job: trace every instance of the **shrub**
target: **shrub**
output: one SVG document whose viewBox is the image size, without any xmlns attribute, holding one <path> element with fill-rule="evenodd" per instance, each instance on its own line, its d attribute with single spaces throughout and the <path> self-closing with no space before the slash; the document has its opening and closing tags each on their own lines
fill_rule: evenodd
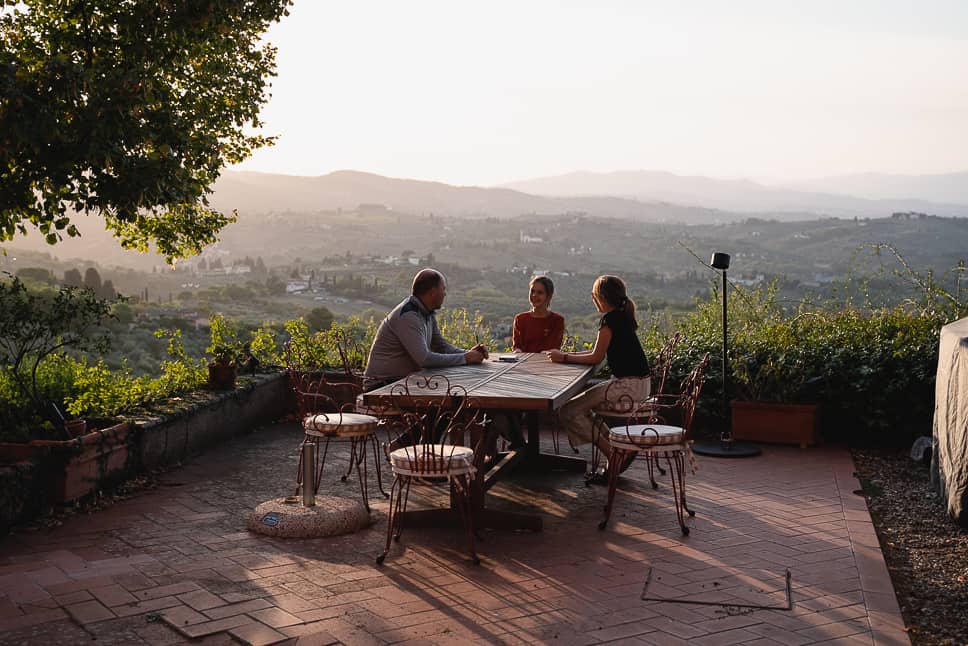
<svg viewBox="0 0 968 646">
<path fill-rule="evenodd" d="M 364 321 L 353 316 L 344 323 L 334 323 L 327 329 L 312 334 L 304 318 L 286 322 L 285 327 L 288 336 L 286 356 L 279 357 L 279 363 L 304 371 L 335 370 L 347 369 L 360 371 L 364 368 L 369 348 L 376 333 L 376 324 L 372 319 Z M 268 343 L 263 336 L 259 343 Z"/>
<path fill-rule="evenodd" d="M 114 417 L 152 399 L 152 385 L 149 377 L 134 378 L 126 366 L 119 370 L 111 371 L 103 361 L 99 361 L 93 366 L 88 366 L 83 362 L 79 362 L 75 375 L 75 384 L 76 394 L 67 397 L 65 401 L 68 412 L 72 415 L 85 418 L 96 417 Z"/>
<path fill-rule="evenodd" d="M 486 343 L 491 349 L 495 347 L 490 328 L 479 311 L 469 314 L 467 310 L 463 308 L 442 310 L 437 316 L 438 325 L 444 338 L 457 347 L 470 348 L 479 343 Z"/>
<path fill-rule="evenodd" d="M 98 297 L 89 289 L 66 286 L 43 292 L 28 290 L 18 277 L 0 281 L 0 372 L 5 382 L 4 391 L 8 393 L 0 409 L 0 426 L 6 433 L 21 434 L 24 428 L 41 428 L 37 422 L 44 418 L 57 419 L 49 403 L 62 406 L 66 395 L 74 387 L 69 377 L 63 374 L 70 367 L 55 357 L 70 348 L 76 351 L 93 350 L 104 353 L 109 345 L 109 331 L 103 326 L 111 317 L 111 303 Z"/>
<path fill-rule="evenodd" d="M 957 311 L 909 302 L 888 307 L 862 308 L 849 305 L 802 305 L 788 313 L 778 304 L 776 284 L 750 290 L 734 285 L 729 299 L 729 332 L 730 398 L 796 403 L 819 403 L 822 431 L 827 439 L 866 444 L 905 445 L 920 435 L 931 435 L 934 383 L 938 357 L 939 329 L 957 315 Z M 669 382 L 674 384 L 708 352 L 715 358 L 722 356 L 721 297 L 715 288 L 706 299 L 698 299 L 695 310 L 676 320 L 676 328 L 686 336 L 678 350 Z M 723 425 L 721 361 L 711 361 L 699 412 L 714 424 Z M 656 326 L 641 331 L 648 356 L 654 356 L 665 338 Z"/>
</svg>

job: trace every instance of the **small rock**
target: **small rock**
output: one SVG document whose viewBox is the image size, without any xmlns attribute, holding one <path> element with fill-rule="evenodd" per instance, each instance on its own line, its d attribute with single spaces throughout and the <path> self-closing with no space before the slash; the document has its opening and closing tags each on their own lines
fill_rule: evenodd
<svg viewBox="0 0 968 646">
<path fill-rule="evenodd" d="M 930 464 L 932 456 L 933 446 L 933 438 L 928 436 L 921 436 L 915 440 L 910 452 L 911 459 L 922 464 Z"/>
</svg>

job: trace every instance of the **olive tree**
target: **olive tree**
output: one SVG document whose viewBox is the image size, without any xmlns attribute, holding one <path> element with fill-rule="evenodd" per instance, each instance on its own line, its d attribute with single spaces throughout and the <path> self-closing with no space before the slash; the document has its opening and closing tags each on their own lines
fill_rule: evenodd
<svg viewBox="0 0 968 646">
<path fill-rule="evenodd" d="M 268 27 L 287 13 L 291 0 L 119 0 L 0 0 L 0 243 L 35 228 L 52 244 L 78 234 L 78 214 L 97 215 L 124 247 L 145 251 L 153 246 L 170 261 L 201 251 L 234 216 L 210 209 L 207 197 L 223 166 L 239 162 L 273 139 L 259 134 L 259 110 L 268 98 L 268 80 L 275 72 L 275 49 L 261 38 Z"/>
</svg>

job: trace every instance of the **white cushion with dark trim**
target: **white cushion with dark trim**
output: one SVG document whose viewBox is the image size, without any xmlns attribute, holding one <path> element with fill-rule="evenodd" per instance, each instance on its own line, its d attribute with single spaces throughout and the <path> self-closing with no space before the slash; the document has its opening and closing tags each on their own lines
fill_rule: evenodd
<svg viewBox="0 0 968 646">
<path fill-rule="evenodd" d="M 349 437 L 369 435 L 375 432 L 379 423 L 379 419 L 373 416 L 354 413 L 321 413 L 315 415 L 307 416 L 303 421 L 303 429 L 307 435 L 329 437 Z"/>
<path fill-rule="evenodd" d="M 685 436 L 685 431 L 682 427 L 654 424 L 641 424 L 637 425 L 613 427 L 609 431 L 609 443 L 613 445 L 619 445 L 642 448 L 665 446 L 682 444 Z"/>
<path fill-rule="evenodd" d="M 428 477 L 469 474 L 475 472 L 474 462 L 474 452 L 472 448 L 445 444 L 422 444 L 393 450 L 390 454 L 391 467 L 394 472 L 403 475 L 422 477 Z"/>
</svg>

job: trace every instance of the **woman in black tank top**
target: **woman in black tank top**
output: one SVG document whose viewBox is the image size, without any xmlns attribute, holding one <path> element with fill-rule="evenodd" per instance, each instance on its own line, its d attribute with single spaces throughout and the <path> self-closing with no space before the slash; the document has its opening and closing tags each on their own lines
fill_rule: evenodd
<svg viewBox="0 0 968 646">
<path fill-rule="evenodd" d="M 646 379 L 651 371 L 636 332 L 638 326 L 635 314 L 635 304 L 627 295 L 627 289 L 623 280 L 616 276 L 604 275 L 597 278 L 592 289 L 592 298 L 597 308 L 603 314 L 594 347 L 590 351 L 570 353 L 553 350 L 547 352 L 551 361 L 594 365 L 606 358 L 614 378 L 639 377 Z M 559 417 L 573 447 L 593 442 L 607 455 L 611 452 L 607 438 L 608 429 L 600 419 L 592 417 L 591 411 L 604 400 L 608 382 L 595 386 L 576 396 L 562 407 Z"/>
</svg>

